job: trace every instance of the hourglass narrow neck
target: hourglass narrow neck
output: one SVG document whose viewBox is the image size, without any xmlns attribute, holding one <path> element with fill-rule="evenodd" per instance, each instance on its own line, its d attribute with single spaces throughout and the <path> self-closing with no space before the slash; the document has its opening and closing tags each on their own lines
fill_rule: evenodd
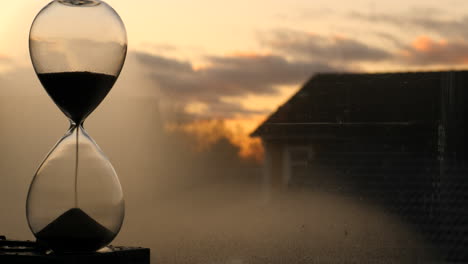
<svg viewBox="0 0 468 264">
<path fill-rule="evenodd" d="M 70 125 L 69 130 L 71 131 L 77 128 L 79 128 L 83 129 L 84 127 L 84 120 L 80 122 L 76 122 L 70 119 L 69 118 Z"/>
</svg>

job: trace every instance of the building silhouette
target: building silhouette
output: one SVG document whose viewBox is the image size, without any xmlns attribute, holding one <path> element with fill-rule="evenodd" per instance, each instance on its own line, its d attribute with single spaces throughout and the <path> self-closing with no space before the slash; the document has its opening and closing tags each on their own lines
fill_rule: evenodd
<svg viewBox="0 0 468 264">
<path fill-rule="evenodd" d="M 318 74 L 311 79 L 290 99 L 253 132 L 251 136 L 262 138 L 265 149 L 264 173 L 273 188 L 296 188 L 331 192 L 343 195 L 351 195 L 377 203 L 409 224 L 437 249 L 444 260 L 468 262 L 468 147 L 467 138 L 468 112 L 468 71 L 446 71 L 439 72 L 382 73 L 376 74 Z"/>
</svg>

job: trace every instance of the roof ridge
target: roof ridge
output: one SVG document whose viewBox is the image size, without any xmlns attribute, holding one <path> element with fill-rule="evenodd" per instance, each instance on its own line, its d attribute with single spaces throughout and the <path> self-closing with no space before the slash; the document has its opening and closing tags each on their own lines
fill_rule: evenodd
<svg viewBox="0 0 468 264">
<path fill-rule="evenodd" d="M 445 71 L 423 71 L 401 72 L 361 73 L 346 72 L 338 73 L 316 73 L 292 96 L 267 117 L 264 122 L 250 135 L 255 136 L 259 135 L 264 124 L 281 121 L 320 122 L 354 122 L 358 120 L 377 121 L 407 121 L 408 117 L 424 120 L 434 120 L 434 114 L 431 109 L 424 113 L 410 107 L 415 103 L 426 105 L 437 104 L 442 87 L 450 86 L 458 89 L 468 83 L 468 70 L 447 70 Z"/>
<path fill-rule="evenodd" d="M 468 72 L 468 69 L 454 69 L 450 70 L 430 70 L 420 71 L 414 70 L 416 71 L 393 71 L 371 72 L 350 72 L 352 71 L 346 72 L 318 72 L 313 75 L 312 75 L 311 79 L 318 76 L 326 76 L 347 75 L 391 75 L 396 74 L 394 75 L 403 74 L 429 74 L 440 73 L 461 72 Z"/>
</svg>

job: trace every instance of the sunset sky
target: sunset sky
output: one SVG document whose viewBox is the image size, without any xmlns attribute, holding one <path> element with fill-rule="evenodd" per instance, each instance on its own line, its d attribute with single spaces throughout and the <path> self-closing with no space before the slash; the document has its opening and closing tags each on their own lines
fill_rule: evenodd
<svg viewBox="0 0 468 264">
<path fill-rule="evenodd" d="M 247 135 L 267 116 L 299 89 L 301 85 L 316 72 L 357 71 L 375 72 L 466 68 L 468 61 L 468 2 L 461 0 L 438 1 L 434 0 L 383 0 L 379 1 L 361 0 L 352 1 L 336 0 L 317 1 L 305 0 L 275 0 L 201 1 L 107 0 L 109 4 L 120 14 L 127 28 L 129 43 L 129 57 L 121 77 L 116 94 L 128 96 L 152 96 L 158 99 L 162 112 L 181 114 L 192 121 L 190 126 L 182 128 L 188 131 L 198 130 L 192 126 L 202 128 L 215 119 L 226 120 L 226 124 L 234 136 L 229 136 L 234 144 L 248 146 Z M 50 1 L 44 0 L 4 1 L 0 13 L 0 96 L 37 94 L 31 87 L 38 84 L 31 66 L 28 53 L 28 34 L 30 25 L 37 12 Z M 13 80 L 7 76 L 24 76 Z"/>
</svg>

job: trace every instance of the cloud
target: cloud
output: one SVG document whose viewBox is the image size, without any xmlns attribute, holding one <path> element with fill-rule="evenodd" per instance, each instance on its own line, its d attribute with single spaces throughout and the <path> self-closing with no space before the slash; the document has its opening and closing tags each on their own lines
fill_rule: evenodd
<svg viewBox="0 0 468 264">
<path fill-rule="evenodd" d="M 258 111 L 245 110 L 242 105 L 221 100 L 225 97 L 236 97 L 250 95 L 273 95 L 278 93 L 277 86 L 284 85 L 299 85 L 316 72 L 342 71 L 343 68 L 334 67 L 328 64 L 319 62 L 290 61 L 280 55 L 274 55 L 250 53 L 237 53 L 226 56 L 206 56 L 207 66 L 198 68 L 189 62 L 140 52 L 137 56 L 139 60 L 149 71 L 149 77 L 159 84 L 160 89 L 163 95 L 184 109 L 189 103 L 197 102 L 206 105 L 205 112 L 218 117 L 228 117 L 238 114 L 258 114 Z"/>
<path fill-rule="evenodd" d="M 397 43 L 393 49 L 385 49 L 345 36 L 325 36 L 306 32 L 282 29 L 260 35 L 260 40 L 267 52 L 238 51 L 222 56 L 205 56 L 203 64 L 198 64 L 188 61 L 141 52 L 136 53 L 137 59 L 148 74 L 146 77 L 157 83 L 162 96 L 161 103 L 163 111 L 178 115 L 179 120 L 191 120 L 195 117 L 200 118 L 224 118 L 262 114 L 266 114 L 274 109 L 276 105 L 263 109 L 248 106 L 239 99 L 250 96 L 272 96 L 279 95 L 279 87 L 293 85 L 298 87 L 317 72 L 340 72 L 359 69 L 362 65 L 392 64 L 399 65 L 402 71 L 406 67 L 452 66 L 468 63 L 468 42 L 449 38 L 432 38 L 425 34 L 409 41 L 387 32 L 380 32 L 381 37 Z M 396 22 L 397 16 L 384 16 L 385 20 Z M 238 98 L 239 100 L 226 100 L 226 98 Z"/>
<path fill-rule="evenodd" d="M 422 17 L 416 18 L 411 21 L 413 25 L 421 28 L 425 30 L 428 30 L 433 32 L 438 33 L 444 36 L 448 36 L 458 38 L 466 36 L 466 29 L 468 26 L 468 15 L 462 18 L 457 20 L 450 20 L 436 19 L 429 17 Z"/>
<path fill-rule="evenodd" d="M 400 55 L 399 57 L 404 63 L 415 65 L 426 65 L 449 64 L 453 65 L 460 64 L 468 64 L 468 42 L 464 41 L 454 41 L 450 42 L 445 40 L 435 40 L 427 36 L 420 36 L 414 40 L 410 46 L 400 51 Z"/>
<path fill-rule="evenodd" d="M 197 151 L 206 151 L 218 144 L 224 140 L 227 140 L 233 147 L 237 148 L 237 155 L 246 160 L 261 161 L 263 157 L 263 149 L 259 138 L 251 138 L 246 130 L 245 124 L 254 122 L 256 127 L 262 121 L 257 119 L 217 120 L 215 119 L 199 120 L 179 124 L 175 123 L 170 123 L 166 125 L 166 130 L 172 133 L 177 132 L 193 137 L 194 141 L 192 144 Z"/>
<path fill-rule="evenodd" d="M 392 29 L 387 27 L 385 31 L 376 33 L 377 36 L 389 40 L 395 44 L 396 50 L 391 51 L 392 55 L 389 61 L 402 66 L 446 66 L 450 67 L 458 65 L 463 65 L 468 63 L 468 42 L 465 40 L 468 35 L 466 29 L 468 26 L 468 15 L 457 17 L 449 17 L 444 10 L 429 8 L 411 8 L 407 13 L 403 14 L 376 13 L 372 14 L 368 14 L 357 12 L 350 13 L 349 17 L 363 21 L 368 23 L 389 25 L 398 29 L 405 28 L 405 32 L 413 35 L 409 40 L 394 33 L 391 35 Z"/>
<path fill-rule="evenodd" d="M 8 55 L 4 54 L 0 54 L 0 62 L 9 62 L 11 59 Z"/>
<path fill-rule="evenodd" d="M 368 14 L 353 12 L 349 14 L 349 17 L 371 23 L 379 23 L 391 25 L 400 28 L 422 30 L 427 33 L 435 33 L 442 36 L 460 39 L 467 36 L 466 28 L 468 27 L 468 15 L 462 17 L 449 19 L 441 17 L 444 12 L 440 10 L 430 9 L 420 9 L 412 9 L 408 14 L 400 15 L 382 13 Z"/>
<path fill-rule="evenodd" d="M 151 43 L 145 42 L 140 46 L 151 49 L 155 51 L 162 52 L 170 52 L 177 51 L 180 49 L 176 46 L 171 44 L 163 43 Z"/>
<path fill-rule="evenodd" d="M 382 49 L 368 45 L 368 44 L 342 36 L 337 36 L 329 37 L 305 32 L 289 30 L 281 30 L 261 37 L 262 42 L 276 51 L 286 54 L 318 61 L 343 61 L 350 62 L 381 61 L 392 57 L 390 53 Z"/>
<path fill-rule="evenodd" d="M 159 70 L 163 70 L 166 72 L 172 72 L 189 73 L 193 72 L 192 65 L 188 62 L 184 62 L 174 59 L 167 58 L 160 56 L 148 54 L 140 52 L 141 53 L 137 53 L 137 56 L 140 61 L 141 62 L 146 65 L 150 66 L 154 66 L 158 68 Z"/>
</svg>

